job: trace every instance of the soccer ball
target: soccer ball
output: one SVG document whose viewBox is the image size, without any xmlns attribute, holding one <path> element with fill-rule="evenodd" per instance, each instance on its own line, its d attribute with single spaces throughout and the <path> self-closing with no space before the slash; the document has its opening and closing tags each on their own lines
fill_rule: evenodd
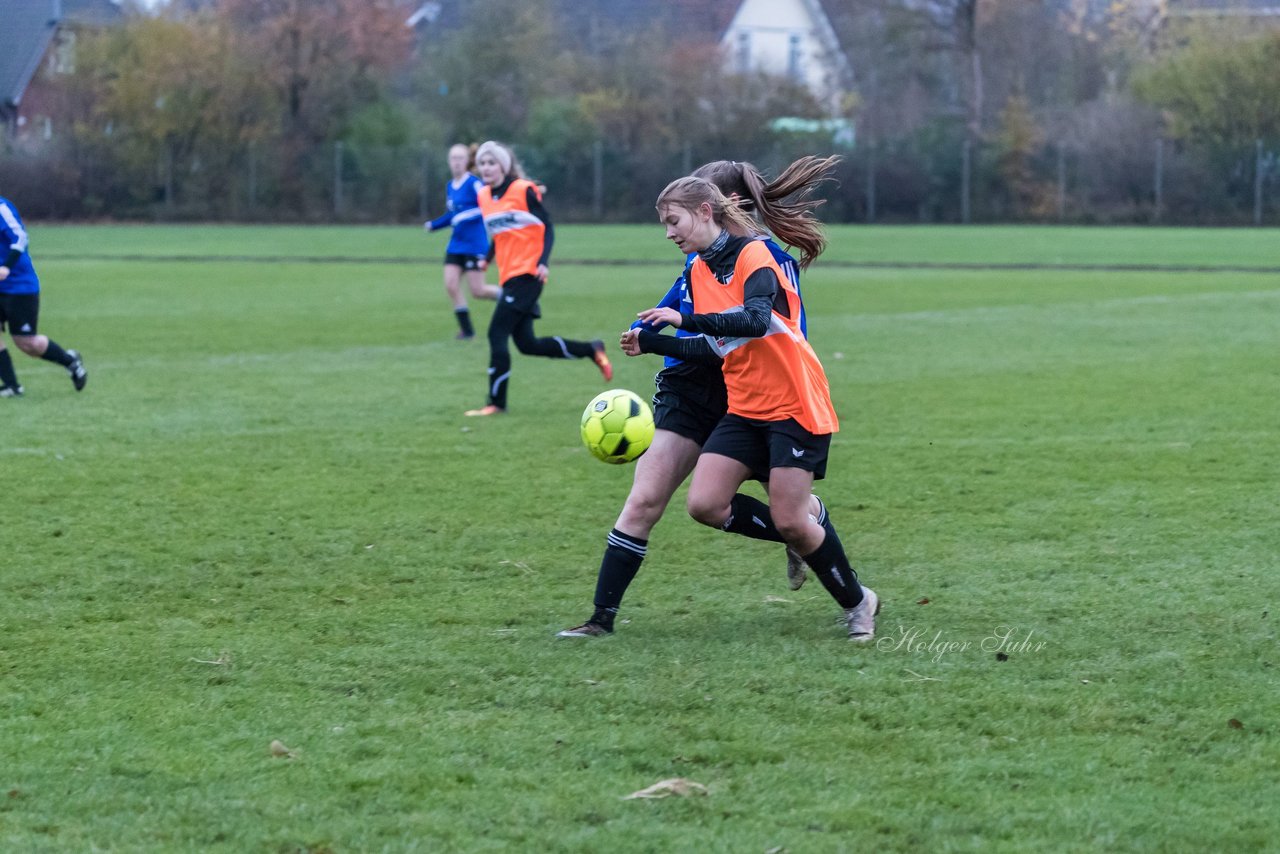
<svg viewBox="0 0 1280 854">
<path fill-rule="evenodd" d="M 632 462 L 647 450 L 653 438 L 655 428 L 652 414 L 647 404 L 635 393 L 622 389 L 612 389 L 599 394 L 587 406 L 581 419 L 581 436 L 588 450 L 597 458 L 607 463 L 618 464 Z"/>
</svg>

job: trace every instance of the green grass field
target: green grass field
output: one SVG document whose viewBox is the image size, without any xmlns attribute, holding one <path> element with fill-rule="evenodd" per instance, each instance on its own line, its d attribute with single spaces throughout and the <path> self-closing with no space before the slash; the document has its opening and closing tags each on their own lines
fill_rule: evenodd
<svg viewBox="0 0 1280 854">
<path fill-rule="evenodd" d="M 445 239 L 408 228 L 73 227 L 33 225 L 32 252 L 43 279 L 41 330 L 85 354 L 91 381 L 77 396 L 62 369 L 15 355 L 26 397 L 0 401 L 4 511 L 0 526 L 0 851 L 439 852 L 1280 851 L 1280 663 L 1275 630 L 1280 579 L 1280 241 L 1273 230 L 840 228 L 804 283 L 812 342 L 826 366 L 842 421 L 822 494 L 864 579 L 884 600 L 878 645 L 850 646 L 817 583 L 789 593 L 781 548 L 701 529 L 683 514 L 682 492 L 657 530 L 614 637 L 580 643 L 553 635 L 588 616 L 602 544 L 629 487 L 630 469 L 594 462 L 577 439 L 578 414 L 602 385 L 592 365 L 515 357 L 510 415 L 475 423 L 460 413 L 482 402 L 486 345 L 458 341 L 438 277 Z M 610 340 L 670 284 L 680 261 L 656 227 L 561 227 L 558 259 L 548 287 L 539 332 Z M 706 785 L 707 794 L 648 801 L 624 796 L 671 776 Z M 656 359 L 621 360 L 614 384 L 649 395 Z M 1050 263 L 1048 270 L 857 266 Z"/>
</svg>

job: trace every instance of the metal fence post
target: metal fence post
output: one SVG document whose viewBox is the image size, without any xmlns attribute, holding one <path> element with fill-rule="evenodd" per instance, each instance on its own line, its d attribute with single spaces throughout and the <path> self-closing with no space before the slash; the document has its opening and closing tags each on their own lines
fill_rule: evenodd
<svg viewBox="0 0 1280 854">
<path fill-rule="evenodd" d="M 604 202 L 603 197 L 603 143 L 600 139 L 593 142 L 592 151 L 593 177 L 592 210 L 594 219 L 597 223 L 601 221 L 603 217 Z"/>
<path fill-rule="evenodd" d="M 971 140 L 967 138 L 963 141 L 962 152 L 961 198 L 961 222 L 968 225 L 971 218 L 971 165 L 972 161 Z"/>
<path fill-rule="evenodd" d="M 1158 222 L 1162 219 L 1163 203 L 1164 141 L 1162 137 L 1158 137 L 1156 141 L 1155 150 L 1154 181 L 1154 221 Z"/>
<path fill-rule="evenodd" d="M 343 142 L 336 141 L 334 147 L 333 182 L 333 213 L 336 219 L 341 217 L 343 203 L 342 174 Z"/>
<path fill-rule="evenodd" d="M 1263 156 L 1263 142 L 1261 138 L 1255 140 L 1255 171 L 1254 194 L 1254 226 L 1261 226 L 1263 217 L 1263 182 L 1265 170 Z"/>
<path fill-rule="evenodd" d="M 421 145 L 419 203 L 419 218 L 425 221 L 428 217 L 429 207 L 428 201 L 429 191 L 429 146 L 424 140 Z"/>
<path fill-rule="evenodd" d="M 1059 143 L 1057 147 L 1057 217 L 1060 222 L 1065 220 L 1066 204 L 1066 178 L 1065 155 L 1064 147 Z"/>
<path fill-rule="evenodd" d="M 250 142 L 247 149 L 248 170 L 247 181 L 248 206 L 251 217 L 256 212 L 258 187 L 256 148 L 255 142 Z"/>
</svg>

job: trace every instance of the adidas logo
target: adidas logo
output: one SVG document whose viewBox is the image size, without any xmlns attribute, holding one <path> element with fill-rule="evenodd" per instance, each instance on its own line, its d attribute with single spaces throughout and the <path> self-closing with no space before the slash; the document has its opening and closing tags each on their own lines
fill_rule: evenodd
<svg viewBox="0 0 1280 854">
<path fill-rule="evenodd" d="M 19 332 L 28 333 L 32 332 L 32 326 L 28 323 L 24 323 L 21 328 Z"/>
<path fill-rule="evenodd" d="M 514 296 L 505 296 L 504 298 L 507 303 L 514 303 L 515 299 L 514 300 Z"/>
</svg>

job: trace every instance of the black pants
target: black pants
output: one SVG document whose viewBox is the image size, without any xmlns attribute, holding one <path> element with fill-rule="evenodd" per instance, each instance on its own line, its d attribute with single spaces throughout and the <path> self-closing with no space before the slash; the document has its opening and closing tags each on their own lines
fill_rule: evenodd
<svg viewBox="0 0 1280 854">
<path fill-rule="evenodd" d="M 507 408 L 507 390 L 511 367 L 511 358 L 508 341 L 514 341 L 518 351 L 525 355 L 562 359 L 591 357 L 594 350 L 591 342 L 564 339 L 558 336 L 538 337 L 534 334 L 533 323 L 541 314 L 538 302 L 543 286 L 533 275 L 523 275 L 504 282 L 488 330 L 490 349 L 490 362 L 488 372 L 488 402 L 503 409 Z"/>
</svg>

